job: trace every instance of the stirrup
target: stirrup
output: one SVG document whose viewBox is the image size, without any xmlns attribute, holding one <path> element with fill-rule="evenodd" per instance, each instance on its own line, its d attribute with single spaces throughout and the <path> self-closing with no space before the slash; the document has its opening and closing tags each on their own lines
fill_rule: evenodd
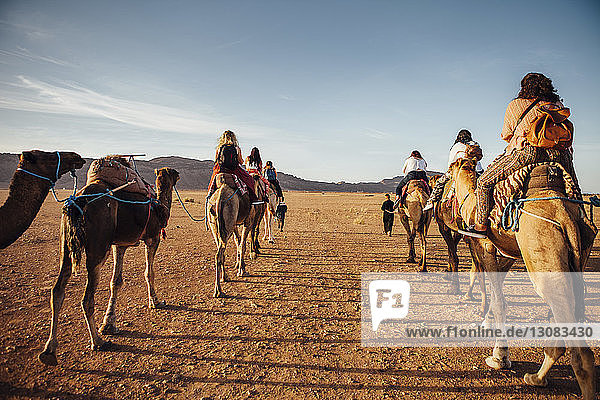
<svg viewBox="0 0 600 400">
<path fill-rule="evenodd" d="M 475 229 L 473 225 L 468 227 L 464 229 L 466 230 L 458 229 L 457 230 L 458 232 L 464 235 L 476 238 L 485 239 L 487 238 L 487 231 L 480 231 Z"/>
</svg>

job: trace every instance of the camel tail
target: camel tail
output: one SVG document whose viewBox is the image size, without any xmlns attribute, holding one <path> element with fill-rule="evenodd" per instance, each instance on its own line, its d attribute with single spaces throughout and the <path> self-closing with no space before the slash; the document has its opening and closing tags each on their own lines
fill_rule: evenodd
<svg viewBox="0 0 600 400">
<path fill-rule="evenodd" d="M 84 250 L 85 234 L 83 227 L 84 217 L 81 211 L 83 208 L 83 204 L 70 204 L 63 207 L 63 216 L 61 226 L 61 247 L 63 250 L 68 252 L 71 259 L 72 269 L 73 273 L 76 274 L 82 258 L 82 254 Z"/>
</svg>

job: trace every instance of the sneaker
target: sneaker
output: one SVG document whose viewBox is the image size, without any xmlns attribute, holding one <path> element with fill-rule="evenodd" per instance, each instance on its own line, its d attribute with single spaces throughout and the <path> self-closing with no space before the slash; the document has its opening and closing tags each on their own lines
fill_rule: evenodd
<svg viewBox="0 0 600 400">
<path fill-rule="evenodd" d="M 463 230 L 461 229 L 457 229 L 458 232 L 464 235 L 476 238 L 480 238 L 483 239 L 487 238 L 487 231 L 484 231 L 476 230 L 474 226 L 472 225 Z"/>
<path fill-rule="evenodd" d="M 431 209 L 433 209 L 434 206 L 432 202 L 427 202 L 424 208 L 423 207 L 423 211 L 427 211 Z"/>
</svg>

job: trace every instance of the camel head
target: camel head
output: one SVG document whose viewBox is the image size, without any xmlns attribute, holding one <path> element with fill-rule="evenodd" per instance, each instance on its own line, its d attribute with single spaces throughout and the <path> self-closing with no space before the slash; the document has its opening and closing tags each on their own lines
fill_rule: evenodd
<svg viewBox="0 0 600 400">
<path fill-rule="evenodd" d="M 58 177 L 72 170 L 79 169 L 85 164 L 85 160 L 75 152 L 60 152 L 60 165 L 57 172 L 59 157 L 57 152 L 48 152 L 36 150 L 23 152 L 20 156 L 19 167 L 25 170 L 56 181 Z"/>
<path fill-rule="evenodd" d="M 164 167 L 166 168 L 156 169 L 154 171 L 157 177 L 156 182 L 157 190 L 160 192 L 167 189 L 171 189 L 176 184 L 179 179 L 179 173 L 175 169 Z"/>
</svg>

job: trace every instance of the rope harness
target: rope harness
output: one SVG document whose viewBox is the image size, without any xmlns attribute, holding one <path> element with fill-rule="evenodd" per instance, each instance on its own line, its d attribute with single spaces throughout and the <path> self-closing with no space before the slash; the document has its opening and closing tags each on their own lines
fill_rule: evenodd
<svg viewBox="0 0 600 400">
<path fill-rule="evenodd" d="M 524 203 L 530 201 L 555 200 L 564 200 L 582 205 L 586 204 L 590 205 L 590 218 L 593 223 L 593 207 L 600 207 L 600 199 L 596 196 L 592 196 L 589 201 L 575 199 L 559 196 L 554 196 L 552 197 L 535 198 L 515 199 L 510 201 L 504 209 L 502 214 L 501 225 L 504 230 L 518 231 L 519 227 L 519 218 L 520 216 L 519 211 L 526 214 L 556 225 L 560 227 L 561 225 L 557 222 L 524 210 L 523 209 Z"/>
<path fill-rule="evenodd" d="M 55 188 L 56 183 L 59 178 L 59 174 L 61 163 L 61 159 L 60 152 L 56 152 L 58 159 L 57 166 L 55 176 L 56 174 L 55 180 L 43 176 L 29 171 L 19 167 L 15 171 L 21 171 L 33 176 L 47 181 L 51 184 L 49 189 L 52 193 L 54 198 L 57 202 L 64 202 L 68 199 L 59 200 L 56 193 Z M 74 182 L 73 187 L 74 185 L 72 197 L 76 193 L 77 189 L 77 177 L 74 169 L 70 170 L 70 174 L 73 178 Z"/>
<path fill-rule="evenodd" d="M 176 194 L 178 200 L 184 210 L 190 218 L 191 219 L 196 222 L 198 222 L 202 221 L 206 219 L 206 216 L 203 217 L 199 219 L 194 218 L 189 212 L 182 201 L 178 192 L 175 186 L 173 186 L 173 188 Z M 208 197 L 207 200 L 208 202 Z"/>
</svg>

